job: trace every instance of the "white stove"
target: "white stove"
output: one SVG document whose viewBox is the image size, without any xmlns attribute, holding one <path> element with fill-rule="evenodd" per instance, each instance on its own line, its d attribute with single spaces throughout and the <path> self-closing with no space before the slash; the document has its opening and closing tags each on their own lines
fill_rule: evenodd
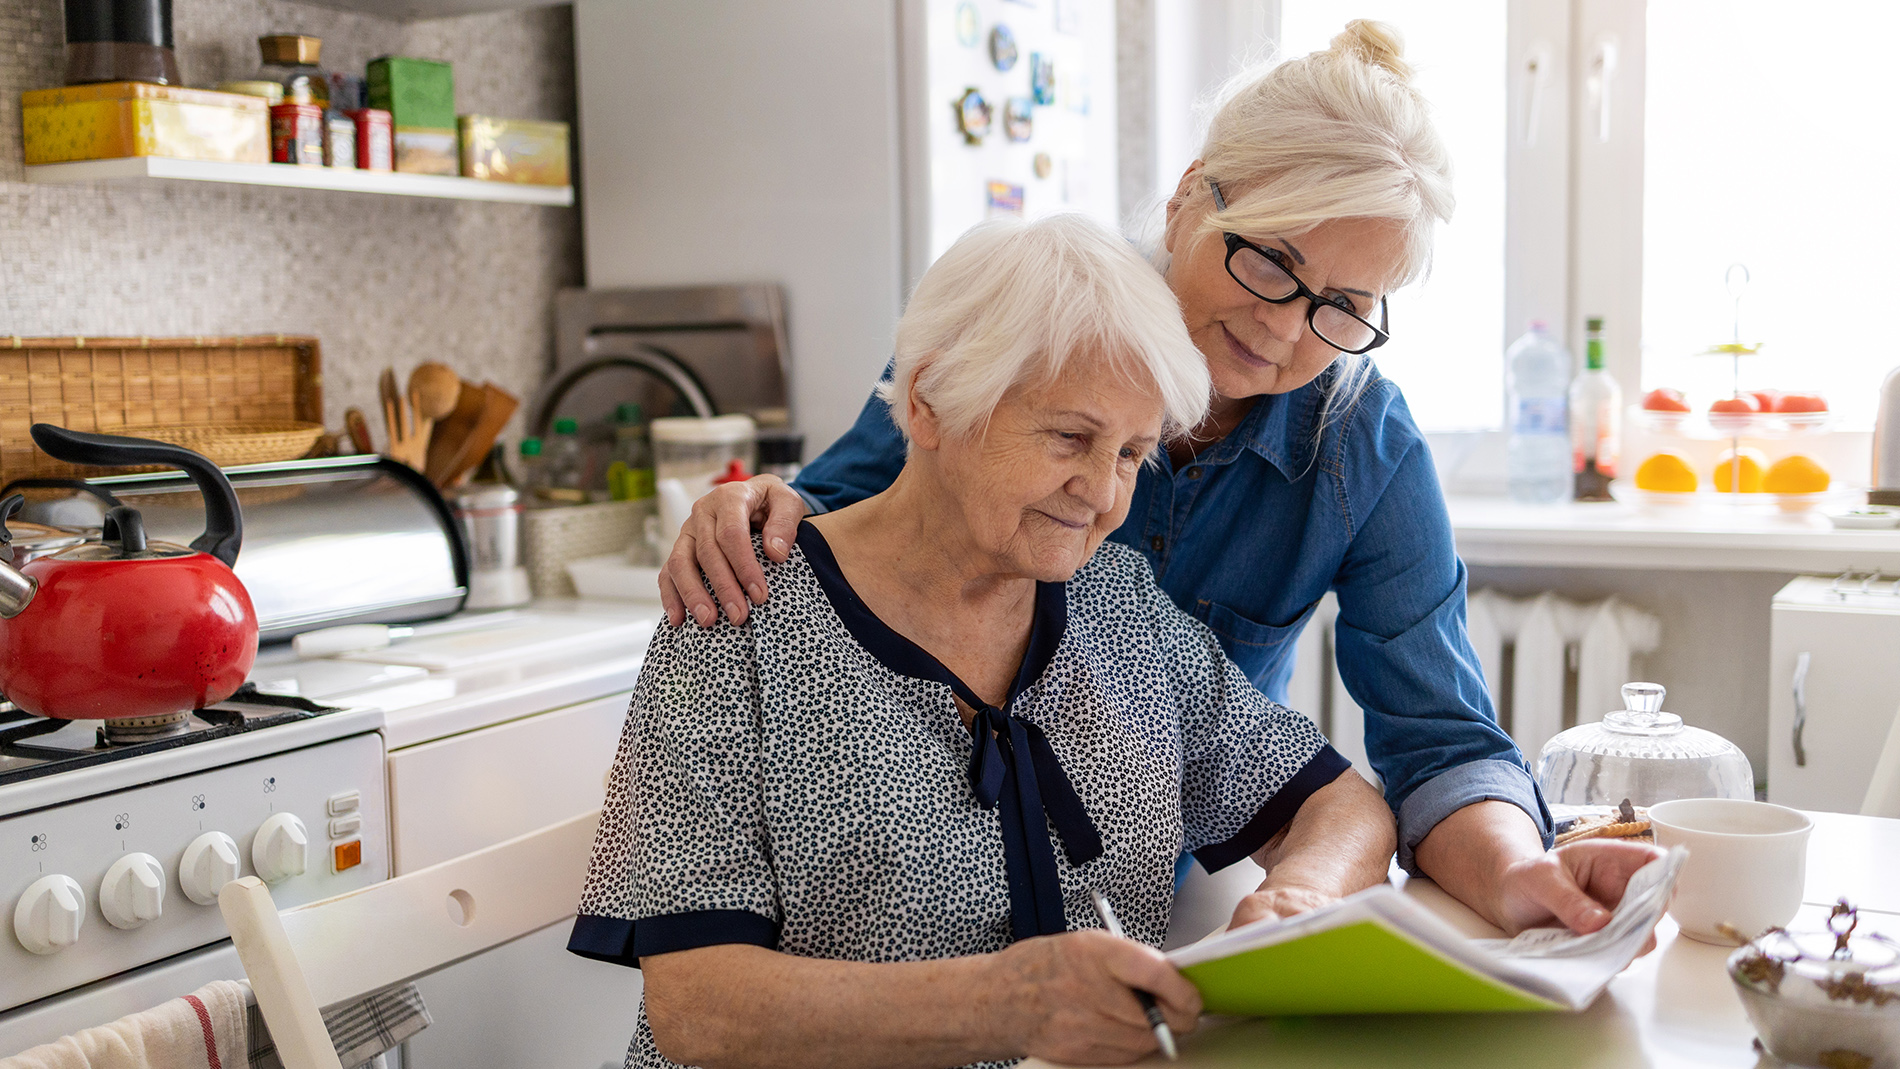
<svg viewBox="0 0 1900 1069">
<path fill-rule="evenodd" d="M 398 642 L 384 649 L 304 661 L 285 644 L 262 651 L 250 678 L 261 713 L 242 731 L 217 709 L 197 714 L 195 739 L 110 759 L 82 727 L 35 735 L 10 752 L 4 742 L 9 723 L 0 715 L 0 1057 L 183 994 L 210 979 L 242 976 L 208 887 L 239 875 L 263 875 L 280 906 L 311 901 L 457 856 L 599 806 L 630 694 L 660 609 L 654 604 L 566 601 L 533 604 L 488 628 Z M 565 955 L 563 925 L 426 978 L 422 985 L 437 1024 L 408 1043 L 406 1066 L 510 1064 L 509 1044 L 543 1054 L 543 1064 L 618 1064 L 631 1028 L 637 973 Z M 49 771 L 46 750 L 70 750 L 67 766 Z"/>
</svg>

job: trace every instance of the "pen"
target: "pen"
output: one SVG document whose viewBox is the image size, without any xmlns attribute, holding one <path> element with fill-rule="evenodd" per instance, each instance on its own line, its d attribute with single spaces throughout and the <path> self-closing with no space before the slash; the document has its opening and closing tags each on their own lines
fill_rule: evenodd
<svg viewBox="0 0 1900 1069">
<path fill-rule="evenodd" d="M 1173 1034 L 1152 994 L 1136 988 L 1135 993 L 1145 1012 L 1161 1052 L 1170 1061 L 1178 1060 L 1177 1048 Z M 1091 888 L 1089 892 L 1094 909 L 1110 934 L 1119 938 L 1127 938 L 1107 899 Z"/>
</svg>

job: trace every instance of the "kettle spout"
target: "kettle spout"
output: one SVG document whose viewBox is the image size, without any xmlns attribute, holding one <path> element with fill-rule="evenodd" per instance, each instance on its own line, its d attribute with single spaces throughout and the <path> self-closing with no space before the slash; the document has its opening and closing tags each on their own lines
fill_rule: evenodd
<svg viewBox="0 0 1900 1069">
<path fill-rule="evenodd" d="M 0 618 L 11 619 L 23 612 L 31 602 L 37 590 L 37 581 L 19 572 L 11 566 L 12 555 L 11 548 L 12 535 L 5 525 L 24 504 L 24 496 L 16 493 L 0 502 L 0 554 L 5 555 L 0 561 Z"/>
</svg>

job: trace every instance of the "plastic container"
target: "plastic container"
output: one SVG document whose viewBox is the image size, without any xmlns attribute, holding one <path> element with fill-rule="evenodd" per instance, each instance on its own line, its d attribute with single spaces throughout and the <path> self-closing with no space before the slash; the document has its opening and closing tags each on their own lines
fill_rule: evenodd
<svg viewBox="0 0 1900 1069">
<path fill-rule="evenodd" d="M 755 467 L 757 429 L 752 419 L 743 415 L 727 415 L 709 418 L 671 417 L 651 420 L 650 428 L 657 481 L 679 480 L 691 499 L 696 499 L 712 487 L 713 481 L 725 473 L 731 461 L 739 459 L 749 471 Z"/>
<path fill-rule="evenodd" d="M 606 487 L 612 500 L 642 500 L 654 498 L 656 492 L 653 450 L 642 406 L 636 403 L 625 403 L 617 406 L 615 418 L 615 439 L 611 458 L 606 471 Z"/>
<path fill-rule="evenodd" d="M 518 457 L 513 474 L 513 481 L 524 493 L 527 503 L 537 503 L 542 485 L 542 460 L 543 442 L 537 437 L 528 437 L 521 441 L 518 448 Z"/>
<path fill-rule="evenodd" d="M 1507 349 L 1509 399 L 1508 486 L 1511 498 L 1522 503 L 1553 503 L 1569 498 L 1573 483 L 1571 451 L 1568 431 L 1567 404 L 1572 362 L 1568 350 L 1548 333 L 1542 322 L 1532 322 L 1530 329 Z"/>
<path fill-rule="evenodd" d="M 1714 797 L 1754 800 L 1754 775 L 1747 757 L 1733 743 L 1714 733 L 1685 725 L 1680 717 L 1660 709 L 1666 690 L 1659 684 L 1638 682 L 1622 687 L 1626 709 L 1607 713 L 1599 723 L 1581 724 L 1552 738 L 1543 748 L 1538 762 L 1537 781 L 1548 803 L 1566 805 L 1615 805 L 1625 799 L 1640 807 L 1680 798 Z"/>
<path fill-rule="evenodd" d="M 578 433 L 578 423 L 573 419 L 565 418 L 555 421 L 552 437 L 544 442 L 540 484 L 536 490 L 542 504 L 563 505 L 587 503 L 584 475 L 584 456 Z"/>
</svg>

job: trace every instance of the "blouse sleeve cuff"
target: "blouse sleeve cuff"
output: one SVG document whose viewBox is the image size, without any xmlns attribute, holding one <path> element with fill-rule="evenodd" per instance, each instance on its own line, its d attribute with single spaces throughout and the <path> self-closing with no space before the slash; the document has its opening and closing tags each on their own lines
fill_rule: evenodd
<svg viewBox="0 0 1900 1069">
<path fill-rule="evenodd" d="M 769 918 L 747 910 L 700 910 L 654 916 L 633 920 L 579 914 L 566 949 L 582 957 L 638 968 L 640 957 L 725 944 L 746 944 L 775 949 L 778 942 L 778 924 Z"/>
<path fill-rule="evenodd" d="M 1351 763 L 1329 745 L 1324 746 L 1284 785 L 1265 802 L 1253 818 L 1229 839 L 1194 850 L 1193 855 L 1209 873 L 1216 872 L 1256 852 L 1289 823 L 1307 798 L 1336 779 L 1351 767 Z"/>
</svg>

